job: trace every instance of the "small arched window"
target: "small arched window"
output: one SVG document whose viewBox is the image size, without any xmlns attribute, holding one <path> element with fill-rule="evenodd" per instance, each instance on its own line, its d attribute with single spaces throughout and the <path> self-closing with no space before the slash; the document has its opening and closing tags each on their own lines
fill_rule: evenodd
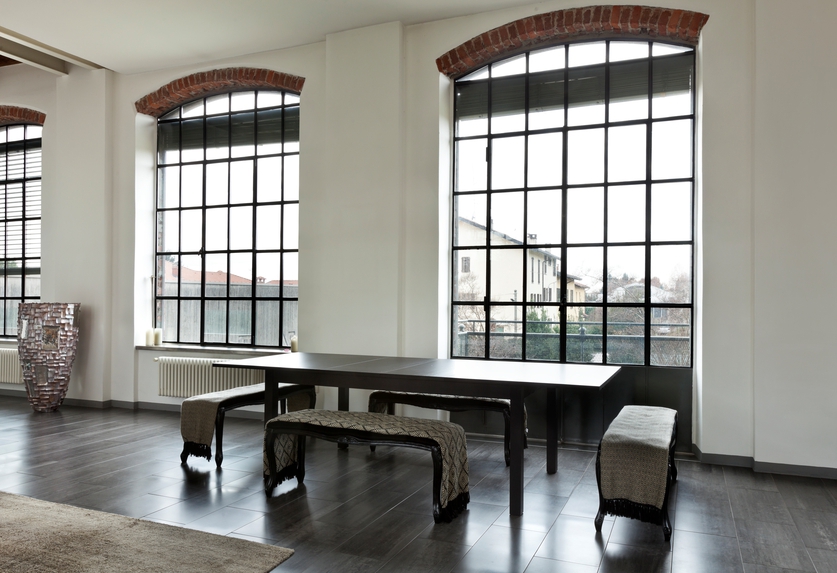
<svg viewBox="0 0 837 573">
<path fill-rule="evenodd" d="M 41 291 L 41 157 L 42 125 L 11 124 L 0 127 L 0 221 L 0 254 L 2 261 L 0 276 L 3 286 L 0 290 L 3 318 L 3 336 L 17 336 L 18 303 L 39 300 Z"/>
<path fill-rule="evenodd" d="M 299 95 L 290 91 L 260 89 L 207 96 L 184 104 L 158 118 L 157 192 L 156 203 L 157 220 L 155 321 L 163 329 L 163 342 L 234 346 L 273 347 L 290 346 L 290 339 L 297 331 L 299 183 Z"/>
<path fill-rule="evenodd" d="M 692 366 L 695 83 L 695 47 L 635 39 L 578 42 L 531 50 L 489 64 L 455 81 L 455 164 L 452 232 L 452 356 L 505 359 L 671 366 Z M 467 257 L 470 273 L 460 272 Z M 554 273 L 540 272 L 550 266 Z"/>
</svg>

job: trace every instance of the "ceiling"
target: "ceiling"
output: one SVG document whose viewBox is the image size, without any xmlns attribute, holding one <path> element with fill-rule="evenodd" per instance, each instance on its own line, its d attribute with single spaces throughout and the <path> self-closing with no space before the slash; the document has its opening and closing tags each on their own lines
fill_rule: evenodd
<svg viewBox="0 0 837 573">
<path fill-rule="evenodd" d="M 58 73 L 66 73 L 66 62 L 93 68 L 105 68 L 124 74 L 136 73 L 291 47 L 323 41 L 327 34 L 394 21 L 409 25 L 533 3 L 532 0 L 143 0 L 29 0 L 25 2 L 0 0 L 0 55 Z"/>
</svg>

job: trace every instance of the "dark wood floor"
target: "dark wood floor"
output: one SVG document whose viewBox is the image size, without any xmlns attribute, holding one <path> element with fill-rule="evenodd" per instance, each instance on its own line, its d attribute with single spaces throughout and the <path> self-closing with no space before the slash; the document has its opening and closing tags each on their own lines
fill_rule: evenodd
<svg viewBox="0 0 837 573">
<path fill-rule="evenodd" d="M 64 406 L 57 413 L 34 414 L 24 399 L 0 396 L 0 490 L 100 510 L 293 548 L 297 553 L 276 572 L 500 572 L 504 573 L 685 572 L 689 573 L 809 571 L 837 573 L 837 481 L 788 477 L 678 460 L 679 478 L 671 500 L 674 531 L 670 542 L 664 542 L 661 528 L 622 518 L 606 520 L 600 535 L 592 525 L 598 502 L 592 451 L 561 449 L 558 475 L 545 474 L 545 449 L 534 444 L 526 451 L 524 516 L 512 519 L 508 513 L 508 476 L 500 443 L 469 439 L 471 501 L 468 510 L 450 524 L 435 525 L 430 511 L 430 454 L 415 449 L 379 447 L 375 453 L 359 446 L 340 452 L 333 443 L 313 441 L 309 448 L 305 485 L 285 481 L 269 500 L 263 494 L 260 421 L 228 417 L 225 434 L 225 462 L 221 472 L 204 460 L 191 458 L 186 468 L 180 464 L 179 414 L 154 411 L 102 410 Z"/>
</svg>

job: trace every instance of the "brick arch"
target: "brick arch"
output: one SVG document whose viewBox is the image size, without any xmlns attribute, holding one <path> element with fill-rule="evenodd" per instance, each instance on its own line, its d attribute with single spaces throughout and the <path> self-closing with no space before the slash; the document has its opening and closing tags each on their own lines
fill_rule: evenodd
<svg viewBox="0 0 837 573">
<path fill-rule="evenodd" d="M 692 11 L 633 5 L 606 5 L 561 10 L 531 16 L 514 21 L 480 34 L 444 54 L 436 60 L 438 71 L 449 77 L 457 77 L 498 59 L 545 44 L 581 39 L 609 38 L 662 39 L 693 46 L 697 45 L 700 32 L 708 19 L 708 15 Z"/>
<path fill-rule="evenodd" d="M 0 105 L 0 125 L 19 124 L 32 124 L 43 125 L 46 118 L 46 114 L 31 109 L 14 106 Z"/>
<path fill-rule="evenodd" d="M 139 99 L 135 104 L 136 110 L 140 113 L 158 118 L 171 110 L 197 98 L 233 91 L 262 88 L 287 90 L 297 93 L 301 92 L 305 79 L 301 77 L 266 69 L 248 68 L 226 68 L 192 74 L 169 83 Z"/>
</svg>

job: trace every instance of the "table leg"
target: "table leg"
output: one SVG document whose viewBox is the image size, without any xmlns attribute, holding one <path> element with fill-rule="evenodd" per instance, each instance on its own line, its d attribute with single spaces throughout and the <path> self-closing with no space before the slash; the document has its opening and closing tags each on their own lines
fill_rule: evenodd
<svg viewBox="0 0 837 573">
<path fill-rule="evenodd" d="M 524 444 L 523 440 L 524 428 L 524 399 L 523 388 L 513 388 L 511 396 L 510 475 L 510 515 L 519 516 L 523 514 Z"/>
<path fill-rule="evenodd" d="M 546 405 L 547 431 L 547 461 L 546 466 L 547 474 L 555 474 L 557 471 L 557 452 L 559 428 L 558 427 L 558 393 L 557 388 L 553 387 L 547 388 Z"/>
<path fill-rule="evenodd" d="M 277 400 L 279 377 L 279 373 L 272 370 L 265 370 L 265 393 L 264 416 L 264 422 L 266 424 L 270 420 L 274 418 L 279 414 L 278 409 L 278 398 Z"/>
<path fill-rule="evenodd" d="M 348 411 L 349 407 L 349 388 L 340 387 L 338 390 L 338 410 L 344 411 Z"/>
</svg>

